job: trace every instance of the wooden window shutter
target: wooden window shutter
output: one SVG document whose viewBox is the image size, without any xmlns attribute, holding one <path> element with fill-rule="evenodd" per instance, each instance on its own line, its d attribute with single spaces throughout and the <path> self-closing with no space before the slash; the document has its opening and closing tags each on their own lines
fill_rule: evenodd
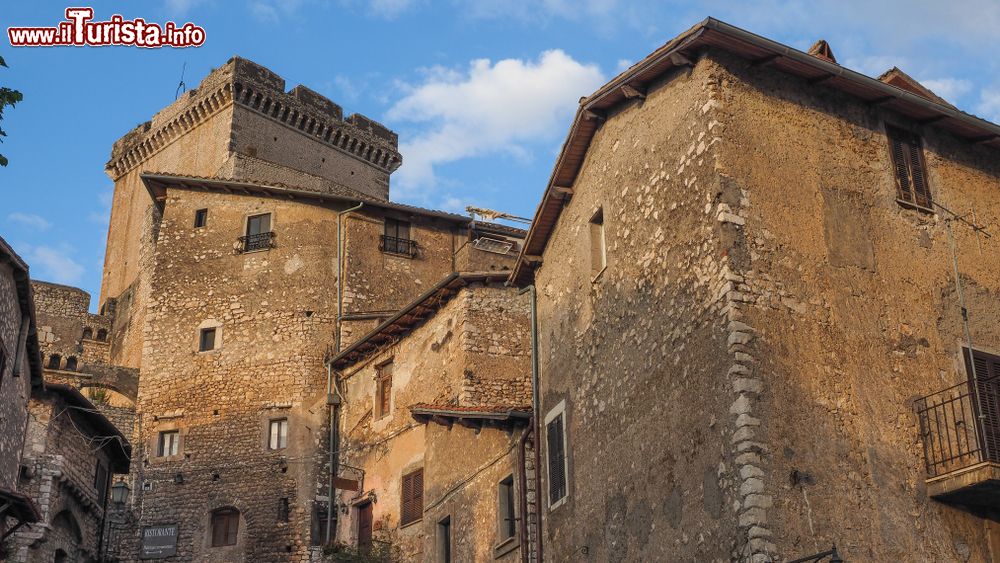
<svg viewBox="0 0 1000 563">
<path fill-rule="evenodd" d="M 423 510 L 423 469 L 419 469 L 402 477 L 401 511 L 401 524 L 404 525 L 418 520 L 422 518 Z"/>
<path fill-rule="evenodd" d="M 897 197 L 902 201 L 929 209 L 932 205 L 932 200 L 926 177 L 926 166 L 923 154 L 921 138 L 915 134 L 892 127 L 887 127 L 893 167 L 897 188 Z"/>
<path fill-rule="evenodd" d="M 566 485 L 563 416 L 561 413 L 547 425 L 548 466 L 549 474 L 549 490 L 550 504 L 554 504 L 566 495 Z"/>
<path fill-rule="evenodd" d="M 982 416 L 984 436 L 980 439 L 980 446 L 985 447 L 990 454 L 1000 453 L 1000 358 L 977 350 L 973 354 L 977 387 L 978 393 L 971 393 L 974 403 L 978 397 L 975 410 L 977 416 Z M 965 357 L 965 361 L 971 387 L 972 371 L 968 359 L 968 348 L 963 350 Z"/>
</svg>

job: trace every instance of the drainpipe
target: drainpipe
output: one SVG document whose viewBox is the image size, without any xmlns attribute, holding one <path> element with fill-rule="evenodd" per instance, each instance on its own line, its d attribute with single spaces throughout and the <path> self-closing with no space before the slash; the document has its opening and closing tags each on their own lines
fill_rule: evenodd
<svg viewBox="0 0 1000 563">
<path fill-rule="evenodd" d="M 339 423 L 340 405 L 339 388 L 334 395 L 334 388 L 332 364 L 328 359 L 326 363 L 327 371 L 327 402 L 329 410 L 328 422 L 330 426 L 328 449 L 329 455 L 330 475 L 328 479 L 328 507 L 324 539 L 329 544 L 331 539 L 331 530 L 335 507 L 334 502 L 334 478 L 338 475 L 339 463 L 336 446 L 339 442 Z M 341 328 L 343 317 L 343 241 L 342 218 L 345 214 L 355 211 L 363 207 L 363 202 L 359 202 L 356 206 L 337 212 L 337 315 L 335 327 L 335 338 L 334 355 L 339 354 L 341 347 Z"/>
<path fill-rule="evenodd" d="M 532 432 L 531 427 L 533 423 L 529 420 L 529 426 L 524 429 L 518 441 L 518 472 L 520 496 L 519 502 L 520 506 L 521 524 L 519 528 L 521 560 L 522 563 L 528 563 L 529 553 L 529 546 L 527 530 L 528 520 L 527 492 L 526 457 L 526 442 L 528 437 Z M 536 492 L 536 499 L 539 497 Z"/>
<path fill-rule="evenodd" d="M 521 290 L 519 294 L 529 293 L 530 299 L 531 365 L 532 375 L 531 379 L 533 419 L 533 430 L 536 438 L 534 450 L 535 466 L 536 510 L 536 561 L 542 563 L 542 517 L 543 511 L 542 507 L 541 460 L 540 454 L 542 433 L 540 427 L 539 354 L 537 311 L 537 295 L 535 285 L 533 284 Z"/>
</svg>

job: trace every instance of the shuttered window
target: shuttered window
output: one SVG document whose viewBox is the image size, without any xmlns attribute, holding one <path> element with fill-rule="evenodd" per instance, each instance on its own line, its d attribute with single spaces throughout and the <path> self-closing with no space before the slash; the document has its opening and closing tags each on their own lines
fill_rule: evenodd
<svg viewBox="0 0 1000 563">
<path fill-rule="evenodd" d="M 548 461 L 549 495 L 550 507 L 565 497 L 567 493 L 566 478 L 566 467 L 564 413 L 560 413 L 547 423 L 547 445 Z"/>
<path fill-rule="evenodd" d="M 423 468 L 402 476 L 401 513 L 401 525 L 405 525 L 421 519 L 423 514 Z"/>
<path fill-rule="evenodd" d="M 393 364 L 390 362 L 377 367 L 376 410 L 376 418 L 380 418 L 386 416 L 390 413 L 392 384 Z"/>
<path fill-rule="evenodd" d="M 982 417 L 984 434 L 982 442 L 989 452 L 1000 452 L 1000 357 L 976 350 L 973 354 L 975 365 L 975 377 L 977 384 L 978 392 L 977 415 Z M 969 361 L 967 347 L 963 353 L 971 387 L 973 373 Z M 973 392 L 972 396 L 975 401 L 977 393 Z"/>
<path fill-rule="evenodd" d="M 237 541 L 239 522 L 239 512 L 234 509 L 220 509 L 212 513 L 211 525 L 212 541 L 212 547 L 235 545 Z"/>
<path fill-rule="evenodd" d="M 887 125 L 887 130 L 897 188 L 897 196 L 900 201 L 927 209 L 932 208 L 932 200 L 927 181 L 926 167 L 922 147 L 922 141 L 919 135 L 893 127 Z"/>
</svg>

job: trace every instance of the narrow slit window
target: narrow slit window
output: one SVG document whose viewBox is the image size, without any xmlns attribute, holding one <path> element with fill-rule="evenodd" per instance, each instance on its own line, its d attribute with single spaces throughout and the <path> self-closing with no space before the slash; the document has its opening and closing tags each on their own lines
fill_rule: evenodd
<svg viewBox="0 0 1000 563">
<path fill-rule="evenodd" d="M 517 523 L 515 514 L 514 489 L 514 485 L 513 474 L 500 481 L 498 488 L 498 524 L 499 540 L 503 542 L 515 536 Z"/>
<path fill-rule="evenodd" d="M 438 522 L 436 531 L 437 559 L 440 563 L 452 563 L 451 543 L 452 545 L 451 520 L 449 515 Z"/>
<path fill-rule="evenodd" d="M 217 328 L 205 328 L 200 330 L 199 341 L 199 351 L 204 352 L 214 350 L 216 346 L 216 338 Z"/>
<path fill-rule="evenodd" d="M 197 228 L 205 227 L 207 224 L 208 213 L 208 209 L 200 209 L 195 211 L 194 227 Z"/>
<path fill-rule="evenodd" d="M 891 156 L 896 183 L 898 200 L 928 210 L 932 208 L 932 200 L 927 180 L 926 164 L 924 157 L 921 137 L 914 133 L 893 127 L 887 125 L 887 131 L 891 152 Z"/>
<path fill-rule="evenodd" d="M 393 364 L 391 362 L 380 365 L 377 369 L 376 384 L 376 417 L 381 418 L 390 414 L 391 406 Z"/>
<path fill-rule="evenodd" d="M 590 221 L 591 276 L 595 278 L 605 269 L 607 264 L 605 232 L 604 224 L 603 209 L 598 209 Z"/>
<path fill-rule="evenodd" d="M 546 422 L 546 434 L 549 506 L 552 507 L 564 499 L 567 495 L 567 471 L 565 425 L 565 412 L 559 412 L 555 415 L 550 414 L 551 419 Z"/>
</svg>

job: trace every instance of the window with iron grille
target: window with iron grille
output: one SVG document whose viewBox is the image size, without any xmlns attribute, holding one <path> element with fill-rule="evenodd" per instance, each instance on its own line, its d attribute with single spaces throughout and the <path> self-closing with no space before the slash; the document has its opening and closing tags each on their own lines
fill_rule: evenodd
<svg viewBox="0 0 1000 563">
<path fill-rule="evenodd" d="M 402 476 L 401 505 L 401 525 L 405 525 L 420 520 L 423 515 L 423 470 L 422 468 Z"/>
<path fill-rule="evenodd" d="M 224 508 L 212 512 L 211 523 L 212 547 L 217 547 L 235 545 L 237 541 L 239 525 L 239 512 L 233 508 Z"/>
<path fill-rule="evenodd" d="M 546 443 L 548 478 L 548 492 L 550 509 L 554 507 L 567 496 L 567 471 L 566 448 L 565 421 L 564 403 L 560 403 L 546 418 Z"/>
<path fill-rule="evenodd" d="M 195 212 L 194 228 L 198 228 L 204 227 L 207 225 L 208 209 L 200 209 Z"/>
<path fill-rule="evenodd" d="M 169 431 L 161 431 L 158 436 L 158 442 L 157 455 L 160 457 L 173 456 L 178 454 L 179 448 L 179 431 L 175 430 L 171 430 Z"/>
<path fill-rule="evenodd" d="M 390 414 L 392 385 L 393 365 L 391 361 L 376 367 L 376 417 L 381 418 Z"/>
<path fill-rule="evenodd" d="M 410 239 L 410 234 L 411 226 L 409 222 L 401 221 L 396 219 L 386 218 L 384 222 L 384 234 L 382 235 L 380 247 L 383 252 L 408 256 L 413 257 L 416 255 L 417 247 L 416 242 Z"/>
<path fill-rule="evenodd" d="M 927 210 L 931 210 L 932 204 L 931 194 L 927 182 L 926 164 L 924 158 L 921 137 L 914 133 L 890 126 L 886 126 L 897 189 L 897 197 L 899 201 Z"/>
<path fill-rule="evenodd" d="M 248 217 L 246 225 L 246 231 L 245 236 L 240 239 L 242 252 L 250 252 L 269 249 L 273 247 L 274 234 L 271 229 L 271 213 L 266 213 Z"/>
</svg>

